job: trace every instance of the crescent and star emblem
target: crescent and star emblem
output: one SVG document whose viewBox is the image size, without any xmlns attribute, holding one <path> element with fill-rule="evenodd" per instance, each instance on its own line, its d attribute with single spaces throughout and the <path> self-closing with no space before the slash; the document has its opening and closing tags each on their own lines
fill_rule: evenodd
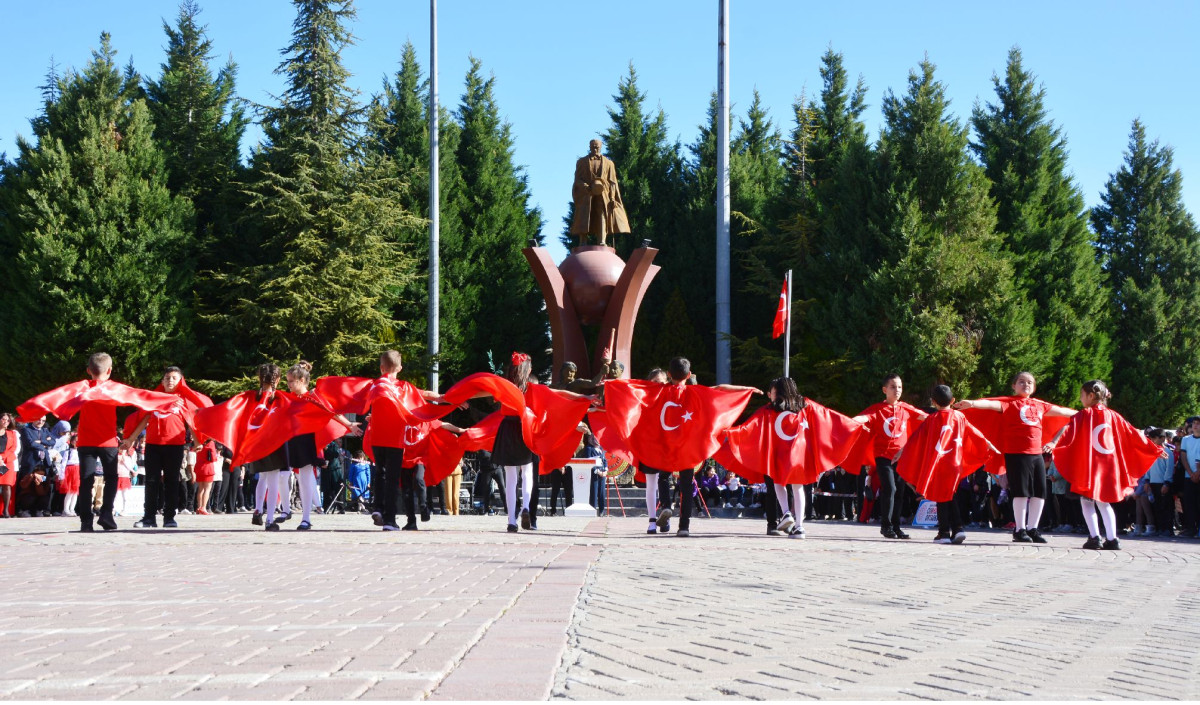
<svg viewBox="0 0 1200 705">
<path fill-rule="evenodd" d="M 247 429 L 252 431 L 261 428 L 269 418 L 270 415 L 275 412 L 275 408 L 268 408 L 264 403 L 259 403 L 252 413 L 250 421 L 247 424 Z M 259 411 L 265 411 L 266 415 L 260 415 Z M 253 422 L 257 420 L 261 422 L 257 424 Z"/>
<path fill-rule="evenodd" d="M 898 430 L 894 430 L 894 424 L 896 420 L 896 417 L 889 417 L 884 420 L 883 429 L 885 435 L 891 438 L 897 438 L 900 434 L 904 432 L 906 426 L 906 422 L 902 422 Z"/>
<path fill-rule="evenodd" d="M 677 430 L 682 424 L 691 420 L 693 415 L 690 411 L 686 411 L 681 405 L 675 402 L 666 402 L 663 406 L 660 415 L 660 424 L 663 430 L 670 431 Z M 672 425 L 668 425 L 666 419 L 666 414 L 669 407 L 677 407 L 684 411 L 679 424 Z"/>
<path fill-rule="evenodd" d="M 411 447 L 422 440 L 421 427 L 409 425 L 405 427 L 404 436 L 404 444 Z"/>
<path fill-rule="evenodd" d="M 935 446 L 935 451 L 940 456 L 944 455 L 952 451 L 954 449 L 943 449 L 942 442 L 947 430 L 953 430 L 951 425 L 944 425 L 939 432 L 939 438 Z M 962 442 L 962 437 L 960 436 L 954 439 L 954 443 L 961 446 Z"/>
<path fill-rule="evenodd" d="M 1105 429 L 1110 429 L 1110 423 L 1103 423 L 1096 426 L 1091 433 L 1091 443 L 1094 450 L 1105 455 L 1113 454 L 1116 451 L 1114 446 L 1105 447 L 1100 440 L 1101 435 Z M 1111 440 L 1112 434 L 1111 429 L 1109 435 Z"/>
<path fill-rule="evenodd" d="M 1019 415 L 1020 419 L 1024 424 L 1032 426 L 1039 426 L 1041 418 L 1037 414 L 1036 410 L 1034 410 L 1034 419 L 1030 420 L 1025 413 L 1033 407 L 1027 406 L 1020 407 Z"/>
<path fill-rule="evenodd" d="M 777 436 L 782 440 L 790 442 L 794 440 L 805 430 L 809 427 L 807 420 L 802 420 L 796 433 L 792 434 L 785 433 L 783 429 L 783 422 L 786 417 L 791 416 L 796 416 L 796 412 L 786 411 L 777 415 L 774 425 L 774 429 Z"/>
</svg>

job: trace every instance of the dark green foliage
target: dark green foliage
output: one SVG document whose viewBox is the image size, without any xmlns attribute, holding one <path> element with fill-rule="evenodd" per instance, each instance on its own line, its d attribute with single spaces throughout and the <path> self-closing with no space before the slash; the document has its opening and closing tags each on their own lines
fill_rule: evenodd
<svg viewBox="0 0 1200 705">
<path fill-rule="evenodd" d="M 502 120 L 494 95 L 494 77 L 483 78 L 480 62 L 473 57 L 456 117 L 462 127 L 455 155 L 462 174 L 462 250 L 455 255 L 472 264 L 458 285 L 466 302 L 463 307 L 463 368 L 474 371 L 486 368 L 489 352 L 497 361 L 507 361 L 514 349 L 533 355 L 535 372 L 545 372 L 550 366 L 548 325 L 541 294 L 522 251 L 531 239 L 541 245 L 541 210 L 530 206 L 526 174 L 514 163 L 511 126 Z"/>
<path fill-rule="evenodd" d="M 1124 164 L 1110 178 L 1091 216 L 1103 267 L 1112 288 L 1111 308 L 1114 325 L 1113 381 L 1114 403 L 1135 425 L 1171 425 L 1196 412 L 1196 401 L 1200 393 L 1200 331 L 1194 323 L 1196 311 L 1200 309 L 1200 234 L 1193 219 L 1182 204 L 1182 174 L 1174 168 L 1171 148 L 1147 141 L 1144 125 L 1134 120 Z"/>
<path fill-rule="evenodd" d="M 19 139 L 17 161 L 5 165 L 0 201 L 0 280 L 5 282 L 5 304 L 0 310 L 0 406 L 8 407 L 51 387 L 82 378 L 87 355 L 101 349 L 113 355 L 118 378 L 135 382 L 156 378 L 163 362 L 185 353 L 184 301 L 192 210 L 186 198 L 172 196 L 167 186 L 163 156 L 153 140 L 150 115 L 144 100 L 137 96 L 138 76 L 118 69 L 108 34 L 101 34 L 100 45 L 83 71 L 49 76 L 42 114 L 32 121 L 36 142 Z"/>
<path fill-rule="evenodd" d="M 380 350 L 396 345 L 400 323 L 393 316 L 396 297 L 412 274 L 413 264 L 399 249 L 400 232 L 419 223 L 395 198 L 406 187 L 389 168 L 362 160 L 356 145 L 360 108 L 346 82 L 348 74 L 341 62 L 341 50 L 353 40 L 344 23 L 355 15 L 348 1 L 295 0 L 297 11 L 292 41 L 277 72 L 287 77 L 288 85 L 279 105 L 266 108 L 263 127 L 268 142 L 254 156 L 245 189 L 248 202 L 243 225 L 246 236 L 259 252 L 256 260 L 228 275 L 218 274 L 227 298 L 217 321 L 238 345 L 232 365 L 243 366 L 267 359 L 283 362 L 304 358 L 315 360 L 318 375 L 370 371 Z M 232 376 L 236 366 L 223 372 Z"/>
<path fill-rule="evenodd" d="M 991 194 L 997 205 L 997 230 L 1014 256 L 1014 271 L 1018 285 L 1032 303 L 1038 351 L 1026 364 L 1039 372 L 1039 395 L 1063 405 L 1077 404 L 1079 384 L 1091 378 L 1107 379 L 1111 370 L 1111 345 L 1108 334 L 1107 292 L 1091 240 L 1083 198 L 1067 172 L 1067 148 L 1061 130 L 1048 119 L 1044 105 L 1045 91 L 1023 66 L 1020 49 L 1011 49 L 1004 78 L 992 77 L 998 102 L 976 107 L 971 118 L 979 139 L 973 146 L 991 182 Z"/>
</svg>

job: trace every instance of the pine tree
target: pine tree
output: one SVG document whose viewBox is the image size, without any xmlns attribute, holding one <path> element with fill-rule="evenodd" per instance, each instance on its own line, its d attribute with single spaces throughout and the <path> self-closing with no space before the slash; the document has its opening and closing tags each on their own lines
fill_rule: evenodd
<svg viewBox="0 0 1200 705">
<path fill-rule="evenodd" d="M 277 71 L 289 81 L 279 105 L 265 108 L 263 128 L 267 143 L 254 155 L 246 189 L 249 198 L 246 228 L 260 254 L 257 261 L 222 279 L 228 286 L 229 295 L 222 323 L 244 352 L 236 362 L 249 365 L 264 358 L 285 362 L 302 357 L 315 360 L 320 373 L 368 372 L 381 348 L 397 346 L 401 323 L 392 316 L 395 300 L 412 273 L 413 263 L 398 247 L 399 232 L 417 226 L 416 216 L 403 209 L 394 194 L 404 187 L 387 168 L 362 160 L 357 147 L 361 108 L 348 84 L 340 52 L 354 39 L 345 25 L 355 14 L 349 0 L 293 0 L 298 14 L 293 24 L 293 38 Z"/>
<path fill-rule="evenodd" d="M 1067 147 L 1061 130 L 1048 119 L 1044 105 L 1045 89 L 1036 83 L 1034 75 L 1023 67 L 1020 49 L 1011 49 L 1004 78 L 993 77 L 998 102 L 974 107 L 972 121 L 979 138 L 973 146 L 991 182 L 991 194 L 997 205 L 997 230 L 1014 256 L 1014 269 L 1018 287 L 1033 304 L 1039 354 L 1029 363 L 1042 372 L 1039 382 L 1039 394 L 1065 406 L 1076 402 L 1080 382 L 1096 377 L 1107 379 L 1111 370 L 1111 346 L 1108 334 L 1107 308 L 1108 296 L 1088 228 L 1083 196 L 1067 172 Z"/>
<path fill-rule="evenodd" d="M 429 216 L 429 118 L 427 97 L 428 83 L 422 77 L 415 50 L 410 42 L 402 50 L 401 66 L 391 81 L 385 80 L 382 91 L 369 105 L 365 143 L 369 154 L 388 159 L 398 178 L 410 186 L 396 196 L 407 211 L 418 215 Z M 440 109 L 439 125 L 440 201 L 439 237 L 440 241 L 440 341 L 439 370 L 448 379 L 459 378 L 474 371 L 465 364 L 466 339 L 464 330 L 471 302 L 465 299 L 462 284 L 470 275 L 475 264 L 458 256 L 463 247 L 461 222 L 464 190 L 462 175 L 455 158 L 459 142 L 460 127 L 445 109 Z M 427 340 L 429 227 L 426 219 L 417 227 L 404 229 L 401 234 L 401 246 L 416 259 L 418 275 L 405 286 L 397 302 L 396 318 L 406 322 L 405 338 L 411 342 Z M 423 355 L 406 361 L 406 370 L 422 373 L 428 370 L 428 357 Z"/>
<path fill-rule="evenodd" d="M 109 36 L 105 32 L 84 71 L 49 76 L 42 113 L 32 121 L 35 142 L 19 139 L 16 161 L 5 165 L 0 198 L 0 280 L 6 282 L 5 302 L 0 315 L 0 405 L 9 406 L 47 388 L 78 379 L 87 354 L 104 349 L 114 356 L 118 376 L 132 382 L 149 381 L 166 364 L 184 355 L 187 338 L 182 261 L 189 249 L 191 206 L 185 197 L 172 196 L 166 184 L 163 155 L 154 143 L 149 110 L 137 93 L 137 74 L 119 70 Z"/>
<path fill-rule="evenodd" d="M 195 372 L 206 375 L 215 359 L 229 346 L 206 321 L 219 308 L 220 294 L 210 272 L 227 270 L 238 263 L 235 259 L 237 235 L 234 227 L 242 202 L 236 186 L 242 171 L 239 148 L 247 123 L 244 112 L 234 96 L 237 67 L 231 58 L 215 75 L 209 67 L 214 55 L 204 27 L 198 24 L 199 6 L 191 0 L 186 0 L 180 7 L 176 25 L 162 24 L 167 37 L 167 55 L 159 80 L 146 82 L 145 89 L 148 107 L 153 118 L 155 140 L 165 156 L 168 185 L 175 194 L 190 198 L 195 208 L 193 249 L 180 265 L 186 265 L 185 276 L 193 276 L 194 306 L 201 317 L 195 321 L 195 360 L 199 367 Z"/>
<path fill-rule="evenodd" d="M 908 371 L 909 387 L 917 389 L 938 383 L 951 383 L 958 396 L 999 390 L 1014 370 L 1027 368 L 1035 342 L 1029 307 L 1014 289 L 1012 267 L 994 230 L 996 217 L 983 170 L 968 157 L 967 130 L 949 114 L 944 86 L 934 78 L 934 65 L 926 59 L 909 77 L 907 94 L 897 98 L 890 90 L 883 100 L 885 124 L 879 142 L 883 168 L 880 186 L 892 199 L 892 217 L 882 226 L 884 262 L 870 277 L 868 287 L 877 306 L 875 322 L 859 332 L 871 346 L 865 370 L 872 379 L 892 371 Z"/>
<path fill-rule="evenodd" d="M 512 350 L 524 351 L 534 356 L 535 372 L 549 369 L 548 326 L 541 294 L 522 252 L 530 241 L 542 244 L 540 210 L 529 205 L 530 196 L 526 173 L 514 163 L 511 125 L 503 121 L 494 94 L 495 77 L 483 78 L 481 63 L 472 57 L 456 119 L 462 125 L 455 157 L 463 178 L 462 251 L 456 255 L 473 264 L 459 285 L 464 301 L 464 363 L 469 370 L 485 369 L 489 356 L 505 362 Z"/>
<path fill-rule="evenodd" d="M 1173 425 L 1193 410 L 1200 391 L 1200 332 L 1193 323 L 1195 311 L 1200 310 L 1200 232 L 1182 202 L 1182 174 L 1173 165 L 1173 150 L 1156 142 L 1147 142 L 1145 127 L 1135 119 L 1123 165 L 1108 181 L 1100 203 L 1090 214 L 1104 270 L 1109 279 L 1112 293 L 1111 307 L 1114 324 L 1113 384 L 1115 405 L 1136 425 Z"/>
</svg>

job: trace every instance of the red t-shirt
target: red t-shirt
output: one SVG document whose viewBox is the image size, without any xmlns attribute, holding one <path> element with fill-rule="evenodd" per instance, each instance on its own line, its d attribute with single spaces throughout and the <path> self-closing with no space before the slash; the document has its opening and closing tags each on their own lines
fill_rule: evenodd
<svg viewBox="0 0 1200 705">
<path fill-rule="evenodd" d="M 371 445 L 391 448 L 405 448 L 404 438 L 408 424 L 393 404 L 373 402 L 370 410 Z M 381 385 L 385 394 L 396 401 L 400 407 L 411 409 L 423 402 L 420 392 L 414 385 L 405 381 L 399 381 L 392 378 L 383 377 L 374 381 L 372 385 Z"/>
<path fill-rule="evenodd" d="M 183 445 L 186 441 L 186 425 L 182 416 L 175 412 L 148 412 L 150 416 L 146 429 L 146 443 L 157 445 Z"/>
<path fill-rule="evenodd" d="M 881 402 L 866 409 L 860 415 L 869 417 L 867 424 L 871 429 L 874 440 L 874 456 L 891 459 L 904 447 L 908 439 L 915 431 L 925 413 L 912 405 L 899 401 L 895 405 L 885 402 Z"/>
<path fill-rule="evenodd" d="M 1043 417 L 1054 405 L 1031 397 L 1023 399 L 1017 398 L 1011 401 L 1001 402 L 1001 441 L 998 449 L 1004 454 L 1041 454 L 1043 445 Z"/>
<path fill-rule="evenodd" d="M 80 409 L 77 433 L 77 447 L 114 447 L 118 445 L 116 410 L 116 406 L 94 402 L 85 402 Z"/>
</svg>

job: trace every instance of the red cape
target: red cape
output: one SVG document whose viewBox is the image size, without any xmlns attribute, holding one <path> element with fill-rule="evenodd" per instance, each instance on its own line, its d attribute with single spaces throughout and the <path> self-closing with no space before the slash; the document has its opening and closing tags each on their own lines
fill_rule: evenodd
<svg viewBox="0 0 1200 705">
<path fill-rule="evenodd" d="M 193 425 L 193 418 L 196 410 L 213 406 L 213 402 L 210 397 L 190 388 L 187 384 L 185 379 L 181 379 L 174 392 L 166 392 L 162 382 L 153 391 L 166 394 L 172 394 L 184 400 L 184 404 L 182 408 L 177 407 L 174 411 L 184 417 L 184 421 L 189 425 Z M 127 439 L 144 417 L 151 412 L 140 410 L 128 416 L 122 429 L 122 436 Z M 205 439 L 196 439 L 202 442 Z"/>
<path fill-rule="evenodd" d="M 576 429 L 592 403 L 587 399 L 574 399 L 544 385 L 530 383 L 517 409 L 521 409 L 522 434 L 525 444 L 539 459 L 539 474 L 547 474 L 566 465 L 578 449 L 583 434 Z M 502 403 L 502 409 L 490 415 L 471 428 L 459 439 L 464 450 L 491 449 L 503 416 L 517 414 L 505 413 L 513 409 L 515 399 L 508 390 L 494 381 L 499 380 L 518 392 L 517 388 L 506 380 L 492 375 L 496 380 L 489 380 L 472 375 L 478 378 L 468 384 L 477 388 L 480 383 L 497 388 L 507 396 L 507 403 Z M 452 398 L 451 393 L 461 385 L 469 383 L 466 378 L 444 395 L 448 401 L 461 397 L 461 390 Z"/>
<path fill-rule="evenodd" d="M 1122 416 L 1102 404 L 1081 411 L 1070 419 L 1065 432 L 1053 452 L 1054 462 L 1059 472 L 1070 484 L 1071 491 L 1083 497 L 1108 503 L 1121 502 L 1162 453 L 1161 449 L 1125 420 Z"/>
<path fill-rule="evenodd" d="M 985 436 L 970 423 L 963 412 L 947 409 L 930 415 L 909 438 L 902 452 L 897 468 L 898 474 L 912 485 L 920 495 L 931 501 L 944 502 L 953 500 L 959 480 L 977 470 L 999 454 L 992 451 Z"/>
<path fill-rule="evenodd" d="M 605 400 L 609 427 L 622 438 L 626 446 L 642 464 L 662 471 L 673 472 L 694 468 L 712 456 L 720 448 L 723 432 L 735 423 L 753 394 L 750 390 L 728 391 L 697 385 L 660 384 L 646 381 L 613 380 L 606 383 Z"/>
<path fill-rule="evenodd" d="M 800 412 L 778 412 L 769 405 L 761 408 L 743 424 L 729 430 L 727 439 L 716 457 L 717 461 L 751 482 L 761 482 L 764 476 L 770 476 L 774 482 L 781 484 L 808 484 L 816 481 L 820 474 L 841 464 L 859 436 L 864 433 L 864 427 L 850 418 L 807 399 L 805 406 Z"/>
<path fill-rule="evenodd" d="M 970 423 L 974 426 L 994 445 L 998 448 L 1003 448 L 1003 440 L 1001 428 L 1002 413 L 983 409 L 965 409 L 961 411 Z M 1042 421 L 1042 439 L 1043 445 L 1049 443 L 1059 431 L 1069 422 L 1071 417 L 1052 416 L 1043 416 Z M 1005 474 L 1004 455 L 995 455 L 988 461 L 986 469 L 990 474 Z M 1013 396 L 986 398 L 988 400 L 1003 403 L 1014 401 L 1020 397 Z"/>
<path fill-rule="evenodd" d="M 859 436 L 853 447 L 847 455 L 842 464 L 844 469 L 853 474 L 859 474 L 863 466 L 875 468 L 875 460 L 878 455 L 875 448 L 878 436 L 886 431 L 882 428 L 875 428 L 869 421 L 865 432 Z M 905 425 L 899 433 L 903 433 L 903 441 L 899 444 L 903 447 L 915 432 L 919 423 Z M 888 404 L 886 402 L 880 402 L 869 407 L 861 412 L 857 416 L 869 416 Z M 921 409 L 901 401 L 897 403 L 903 406 L 910 414 L 925 414 Z"/>
<path fill-rule="evenodd" d="M 61 420 L 70 420 L 87 402 L 111 406 L 133 406 L 145 411 L 169 412 L 176 408 L 183 409 L 185 403 L 176 395 L 137 389 L 112 380 L 97 383 L 91 380 L 85 380 L 57 388 L 34 397 L 17 407 L 19 421 L 29 422 L 46 415 L 52 415 Z"/>
<path fill-rule="evenodd" d="M 259 403 L 256 391 L 248 391 L 236 395 L 222 404 L 196 411 L 194 418 L 194 427 L 196 431 L 216 440 L 233 452 L 232 466 L 243 465 L 265 457 L 295 436 L 310 433 L 315 434 L 318 450 L 347 432 L 345 426 L 333 420 L 335 413 L 309 396 L 297 397 L 287 392 L 276 391 L 272 404 Z"/>
</svg>

